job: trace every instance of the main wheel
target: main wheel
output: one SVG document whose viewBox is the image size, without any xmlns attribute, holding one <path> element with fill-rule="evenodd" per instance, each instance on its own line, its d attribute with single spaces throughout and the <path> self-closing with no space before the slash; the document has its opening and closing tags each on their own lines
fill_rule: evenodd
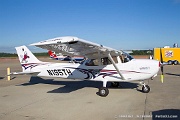
<svg viewBox="0 0 180 120">
<path fill-rule="evenodd" d="M 147 93 L 150 91 L 150 87 L 147 85 L 146 85 L 142 87 L 142 92 Z"/>
<path fill-rule="evenodd" d="M 108 88 L 104 87 L 100 88 L 99 89 L 99 95 L 103 97 L 106 97 L 109 93 L 109 92 Z"/>
<path fill-rule="evenodd" d="M 118 87 L 119 86 L 119 82 L 111 82 L 111 86 L 114 87 Z"/>
</svg>

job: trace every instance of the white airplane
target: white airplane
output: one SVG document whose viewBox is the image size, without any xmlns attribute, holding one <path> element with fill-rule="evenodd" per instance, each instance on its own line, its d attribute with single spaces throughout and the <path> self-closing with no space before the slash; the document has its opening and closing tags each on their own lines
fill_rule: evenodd
<svg viewBox="0 0 180 120">
<path fill-rule="evenodd" d="M 147 94 L 150 90 L 150 87 L 143 82 L 144 80 L 149 79 L 158 73 L 161 66 L 161 64 L 159 61 L 147 59 L 132 59 L 128 54 L 123 57 L 123 51 L 119 51 L 99 44 L 94 43 L 75 37 L 70 37 L 60 37 L 47 40 L 32 44 L 30 44 L 44 49 L 51 50 L 56 52 L 60 52 L 67 55 L 72 56 L 76 55 L 80 56 L 84 56 L 89 59 L 87 59 L 80 63 L 56 63 L 44 62 L 40 61 L 33 55 L 29 49 L 25 46 L 16 47 L 17 55 L 18 53 L 19 60 L 22 66 L 22 72 L 14 72 L 10 75 L 28 74 L 32 75 L 50 77 L 54 77 L 68 79 L 76 79 L 98 81 L 102 81 L 103 83 L 102 87 L 99 90 L 99 95 L 104 97 L 108 95 L 109 91 L 107 87 L 107 82 L 112 82 L 113 87 L 118 87 L 119 82 L 123 82 L 140 81 L 140 85 L 142 85 L 142 91 Z M 123 58 L 126 58 L 125 62 Z"/>
</svg>

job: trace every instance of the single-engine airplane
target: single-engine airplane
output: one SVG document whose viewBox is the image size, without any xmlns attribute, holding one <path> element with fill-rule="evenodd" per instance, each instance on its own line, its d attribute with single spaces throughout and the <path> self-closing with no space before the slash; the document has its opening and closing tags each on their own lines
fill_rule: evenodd
<svg viewBox="0 0 180 120">
<path fill-rule="evenodd" d="M 103 83 L 102 87 L 99 90 L 99 95 L 104 97 L 108 95 L 109 91 L 107 87 L 107 82 L 111 82 L 114 87 L 118 87 L 119 82 L 129 82 L 138 80 L 142 86 L 142 91 L 147 94 L 150 90 L 150 87 L 143 82 L 144 80 L 149 79 L 158 73 L 161 66 L 160 62 L 156 60 L 144 59 L 133 59 L 130 55 L 126 54 L 122 51 L 114 49 L 98 44 L 85 40 L 81 39 L 77 37 L 65 36 L 67 37 L 60 37 L 47 40 L 32 44 L 31 45 L 39 47 L 45 49 L 50 50 L 71 56 L 85 56 L 87 59 L 80 63 L 56 63 L 44 62 L 40 61 L 33 55 L 29 49 L 25 46 L 16 47 L 17 55 L 18 53 L 19 60 L 22 66 L 22 72 L 15 72 L 11 73 L 12 75 L 27 74 L 39 76 L 54 77 L 69 79 L 79 79 L 97 81 L 102 81 Z"/>
</svg>

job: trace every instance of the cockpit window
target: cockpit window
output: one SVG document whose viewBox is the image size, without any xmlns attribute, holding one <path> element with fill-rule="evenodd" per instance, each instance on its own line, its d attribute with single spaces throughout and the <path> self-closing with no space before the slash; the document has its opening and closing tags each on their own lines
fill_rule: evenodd
<svg viewBox="0 0 180 120">
<path fill-rule="evenodd" d="M 86 61 L 85 65 L 88 66 L 93 66 L 106 65 L 112 64 L 110 60 L 109 61 L 108 57 L 104 57 L 106 58 L 96 59 L 90 59 Z M 115 63 L 117 63 L 117 59 L 113 58 L 115 61 Z M 99 62 L 99 60 L 100 60 L 100 61 Z"/>
<path fill-rule="evenodd" d="M 104 57 L 106 58 L 101 58 L 101 61 L 102 65 L 107 65 L 112 64 L 110 60 L 109 61 L 108 57 Z"/>
<path fill-rule="evenodd" d="M 99 59 L 92 59 L 86 60 L 80 63 L 80 64 L 84 64 L 85 61 L 85 65 L 88 66 L 95 66 L 104 65 L 108 65 L 112 64 L 110 60 L 109 61 L 108 57 L 105 57 L 98 60 Z M 118 63 L 118 57 L 120 57 L 121 62 L 124 63 L 131 61 L 133 59 L 134 59 L 132 56 L 124 52 L 123 53 L 123 54 L 117 57 L 115 56 L 114 55 L 113 59 L 115 63 Z"/>
</svg>

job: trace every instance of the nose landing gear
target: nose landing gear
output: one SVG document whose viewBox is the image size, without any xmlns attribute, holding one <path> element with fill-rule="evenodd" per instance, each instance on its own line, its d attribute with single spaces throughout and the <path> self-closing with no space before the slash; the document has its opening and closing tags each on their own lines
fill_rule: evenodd
<svg viewBox="0 0 180 120">
<path fill-rule="evenodd" d="M 140 84 L 142 87 L 142 92 L 147 93 L 149 93 L 150 89 L 151 88 L 147 85 L 142 81 L 141 80 Z"/>
</svg>

